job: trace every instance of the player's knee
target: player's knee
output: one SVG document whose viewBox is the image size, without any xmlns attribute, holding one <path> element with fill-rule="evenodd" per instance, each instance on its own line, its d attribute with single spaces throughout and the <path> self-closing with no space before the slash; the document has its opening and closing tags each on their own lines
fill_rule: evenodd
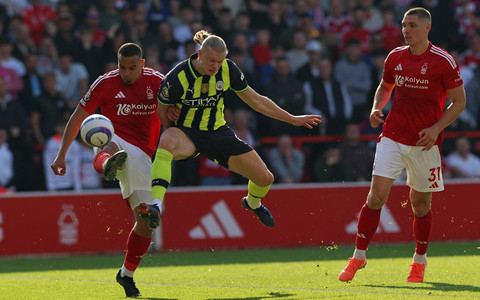
<svg viewBox="0 0 480 300">
<path fill-rule="evenodd" d="M 370 192 L 368 195 L 367 202 L 367 206 L 371 209 L 381 209 L 383 205 L 384 205 L 386 201 L 386 197 L 385 197 L 373 192 Z"/>
<path fill-rule="evenodd" d="M 271 185 L 274 181 L 274 175 L 267 169 L 261 177 L 258 184 L 260 186 L 266 186 Z"/>
<path fill-rule="evenodd" d="M 173 135 L 162 135 L 162 136 L 159 142 L 159 148 L 165 149 L 166 150 L 170 152 L 173 152 L 174 149 L 178 143 L 178 139 Z"/>
</svg>

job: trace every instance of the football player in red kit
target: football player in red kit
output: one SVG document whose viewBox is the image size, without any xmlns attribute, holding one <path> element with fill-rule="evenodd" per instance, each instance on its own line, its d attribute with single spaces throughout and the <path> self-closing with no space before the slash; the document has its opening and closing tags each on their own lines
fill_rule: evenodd
<svg viewBox="0 0 480 300">
<path fill-rule="evenodd" d="M 136 223 L 128 236 L 126 256 L 122 267 L 117 275 L 117 281 L 124 288 L 127 297 L 136 297 L 141 295 L 133 280 L 133 274 L 150 245 L 152 238 L 151 220 L 158 222 L 158 217 L 152 214 L 160 214 L 161 207 L 156 203 L 152 203 L 151 192 L 151 174 L 152 158 L 159 140 L 161 124 L 157 114 L 157 96 L 161 82 L 164 76 L 160 73 L 150 68 L 144 67 L 145 61 L 142 57 L 142 49 L 134 43 L 126 43 L 118 49 L 118 68 L 99 77 L 90 87 L 88 91 L 80 101 L 70 118 L 66 127 L 58 154 L 51 166 L 55 174 L 64 175 L 66 171 L 65 157 L 69 147 L 78 134 L 82 121 L 100 107 L 103 114 L 111 120 L 114 126 L 115 134 L 111 141 L 102 148 L 94 148 L 94 168 L 99 172 L 104 174 L 104 178 L 110 181 L 118 178 L 123 198 L 127 200 L 134 213 Z"/>
<path fill-rule="evenodd" d="M 432 192 L 444 190 L 441 166 L 441 155 L 439 146 L 443 140 L 443 130 L 458 117 L 465 107 L 466 101 L 464 87 L 457 63 L 449 53 L 428 41 L 428 34 L 432 26 L 430 12 L 423 8 L 412 8 L 405 13 L 402 22 L 402 30 L 406 45 L 392 50 L 386 59 L 383 77 L 377 89 L 369 120 L 372 127 L 377 127 L 384 122 L 382 132 L 378 140 L 373 170 L 371 186 L 367 199 L 361 210 L 358 222 L 355 251 L 347 266 L 338 276 L 341 281 L 351 281 L 357 270 L 366 266 L 366 251 L 370 241 L 378 227 L 381 209 L 387 200 L 392 185 L 405 167 L 407 173 L 407 184 L 410 188 L 409 196 L 414 214 L 413 229 L 416 245 L 410 272 L 406 282 L 423 282 L 425 268 L 427 264 L 426 256 L 432 225 L 431 200 Z M 388 101 L 394 88 L 392 108 L 384 121 L 382 109 Z M 447 94 L 451 102 L 444 112 Z"/>
</svg>

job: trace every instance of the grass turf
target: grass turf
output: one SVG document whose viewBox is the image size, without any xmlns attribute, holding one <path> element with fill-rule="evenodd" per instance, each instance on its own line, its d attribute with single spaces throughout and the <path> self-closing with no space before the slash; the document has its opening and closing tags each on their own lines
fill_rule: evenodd
<svg viewBox="0 0 480 300">
<path fill-rule="evenodd" d="M 135 279 L 144 299 L 241 299 L 248 300 L 271 299 L 465 299 L 480 299 L 480 243 L 432 243 L 429 248 L 429 256 L 424 283 L 405 283 L 411 263 L 414 245 L 372 245 L 367 253 L 368 263 L 364 270 L 359 271 L 353 281 L 345 284 L 337 279 L 338 274 L 347 264 L 346 258 L 352 255 L 353 247 L 321 247 L 198 252 L 181 252 L 146 254 L 135 275 Z M 20 258 L 0 258 L 0 299 L 121 299 L 125 297 L 123 290 L 115 281 L 115 276 L 123 261 L 123 255 L 84 255 L 80 256 Z"/>
</svg>

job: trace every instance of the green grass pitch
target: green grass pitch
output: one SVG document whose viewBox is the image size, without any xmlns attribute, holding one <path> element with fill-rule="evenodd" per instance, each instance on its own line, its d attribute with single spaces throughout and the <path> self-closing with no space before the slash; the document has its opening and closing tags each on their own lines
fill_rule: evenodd
<svg viewBox="0 0 480 300">
<path fill-rule="evenodd" d="M 366 268 L 358 272 L 354 280 L 348 283 L 341 282 L 336 278 L 347 263 L 347 258 L 352 254 L 353 246 L 308 247 L 304 248 L 244 250 L 196 252 L 152 253 L 145 256 L 135 275 L 136 284 L 143 296 L 139 299 L 204 299 L 217 300 L 238 299 L 249 300 L 272 299 L 480 299 L 480 243 L 432 243 L 429 248 L 428 264 L 424 283 L 405 283 L 411 264 L 414 245 L 372 245 L 367 254 L 368 262 Z M 123 261 L 123 255 L 77 255 L 77 256 L 21 258 L 0 258 L 0 299 L 29 299 L 126 299 L 123 290 L 115 281 L 115 276 Z"/>
</svg>

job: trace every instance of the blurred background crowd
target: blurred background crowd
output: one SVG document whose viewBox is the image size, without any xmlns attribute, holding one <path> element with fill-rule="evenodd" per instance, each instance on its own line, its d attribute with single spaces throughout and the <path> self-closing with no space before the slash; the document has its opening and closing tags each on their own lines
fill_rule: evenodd
<svg viewBox="0 0 480 300">
<path fill-rule="evenodd" d="M 92 150 L 79 141 L 73 144 L 67 156 L 67 177 L 54 176 L 49 167 L 58 150 L 63 130 L 70 114 L 91 84 L 99 75 L 117 68 L 117 50 L 124 42 L 135 42 L 143 47 L 146 65 L 165 74 L 180 61 L 186 59 L 198 49 L 191 37 L 197 30 L 204 29 L 224 38 L 229 49 L 229 57 L 242 69 L 251 87 L 268 96 L 280 106 L 293 114 L 319 113 L 324 117 L 322 125 L 312 130 L 295 127 L 257 114 L 246 106 L 234 93 L 227 93 L 225 116 L 228 123 L 239 137 L 258 150 L 274 173 L 277 183 L 366 181 L 370 179 L 375 142 L 359 140 L 360 134 L 380 134 L 381 128 L 373 130 L 367 121 L 375 90 L 382 76 L 384 60 L 391 49 L 404 44 L 400 24 L 404 13 L 409 7 L 422 6 L 432 13 L 432 29 L 429 36 L 432 42 L 450 52 L 459 63 L 467 94 L 467 108 L 458 120 L 446 130 L 461 131 L 478 131 L 480 109 L 480 1 L 468 0 L 158 0 L 0 0 L 0 191 L 76 190 L 116 187 L 116 183 L 104 182 L 91 166 Z M 480 143 L 461 136 L 444 142 L 444 177 L 480 178 Z M 212 185 L 245 183 L 244 179 L 205 159 L 175 162 L 172 185 Z M 306 136 L 341 136 L 336 142 L 295 144 L 295 137 Z M 264 137 L 276 137 L 273 143 L 263 143 Z"/>
</svg>

